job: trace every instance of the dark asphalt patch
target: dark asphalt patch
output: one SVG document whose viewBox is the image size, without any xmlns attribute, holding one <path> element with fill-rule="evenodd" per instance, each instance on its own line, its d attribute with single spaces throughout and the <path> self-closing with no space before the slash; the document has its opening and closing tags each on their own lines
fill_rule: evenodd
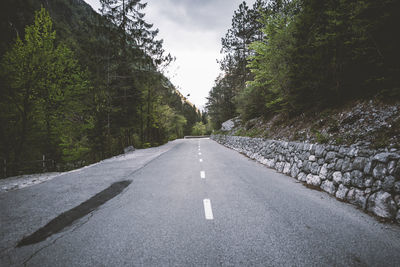
<svg viewBox="0 0 400 267">
<path fill-rule="evenodd" d="M 98 207 L 102 205 L 109 200 L 121 193 L 132 181 L 126 180 L 114 183 L 110 186 L 104 190 L 98 193 L 86 201 L 75 207 L 61 214 L 52 220 L 43 227 L 38 230 L 32 234 L 24 238 L 18 243 L 16 247 L 20 247 L 37 243 L 42 241 L 54 234 L 59 232 L 66 227 L 70 225 L 75 221 L 81 218 L 94 210 Z"/>
</svg>

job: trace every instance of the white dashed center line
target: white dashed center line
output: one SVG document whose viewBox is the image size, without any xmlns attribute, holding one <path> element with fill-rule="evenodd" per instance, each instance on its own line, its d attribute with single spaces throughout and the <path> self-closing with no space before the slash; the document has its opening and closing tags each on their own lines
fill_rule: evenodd
<svg viewBox="0 0 400 267">
<path fill-rule="evenodd" d="M 199 152 L 198 155 L 201 155 L 201 152 Z"/>
<path fill-rule="evenodd" d="M 205 214 L 205 218 L 208 220 L 213 220 L 213 213 L 212 211 L 210 199 L 204 199 L 203 201 Z"/>
<path fill-rule="evenodd" d="M 199 159 L 199 162 L 203 162 L 203 159 Z"/>
<path fill-rule="evenodd" d="M 200 171 L 200 177 L 203 179 L 205 179 L 205 171 Z"/>
</svg>

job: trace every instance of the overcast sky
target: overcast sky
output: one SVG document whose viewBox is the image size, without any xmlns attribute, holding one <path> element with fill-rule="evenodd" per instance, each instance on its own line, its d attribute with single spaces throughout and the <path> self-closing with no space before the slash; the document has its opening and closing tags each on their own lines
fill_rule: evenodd
<svg viewBox="0 0 400 267">
<path fill-rule="evenodd" d="M 203 109 L 208 94 L 214 83 L 214 81 L 220 72 L 219 67 L 216 60 L 221 58 L 220 52 L 221 46 L 221 39 L 231 25 L 231 20 L 234 12 L 243 0 L 143 0 L 149 4 L 144 11 L 146 15 L 145 20 L 149 23 L 153 23 L 155 28 L 160 29 L 159 38 L 164 40 L 164 48 L 177 59 L 168 69 L 167 75 L 175 86 L 177 86 L 183 95 L 191 94 L 188 99 L 198 107 Z M 97 11 L 100 6 L 98 0 L 84 0 L 88 3 Z M 247 0 L 248 5 L 252 6 L 254 0 Z"/>
</svg>

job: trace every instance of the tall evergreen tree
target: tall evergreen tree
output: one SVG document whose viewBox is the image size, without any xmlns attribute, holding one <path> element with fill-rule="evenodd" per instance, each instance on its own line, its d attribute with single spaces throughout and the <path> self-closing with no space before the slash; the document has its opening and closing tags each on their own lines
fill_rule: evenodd
<svg viewBox="0 0 400 267">
<path fill-rule="evenodd" d="M 63 153 L 67 154 L 72 152 L 67 149 L 74 145 L 66 142 L 75 142 L 76 138 L 81 139 L 86 133 L 77 129 L 88 127 L 88 122 L 84 110 L 83 103 L 77 103 L 78 99 L 84 99 L 89 89 L 85 73 L 81 71 L 72 51 L 62 44 L 55 46 L 54 42 L 56 37 L 55 32 L 52 28 L 52 21 L 47 11 L 43 7 L 40 11 L 36 12 L 34 24 L 26 27 L 24 41 L 18 38 L 10 51 L 5 54 L 1 63 L 1 75 L 5 83 L 2 89 L 7 91 L 2 93 L 4 97 L 1 101 L 1 105 L 5 107 L 8 112 L 2 112 L 2 116 L 9 116 L 13 118 L 9 123 L 18 130 L 14 133 L 3 129 L 4 141 L 13 143 L 13 147 L 3 144 L 3 154 L 8 159 L 18 164 L 26 157 L 36 154 L 36 159 L 45 154 L 53 159 L 59 160 Z M 26 153 L 26 147 L 36 147 Z M 65 146 L 61 152 L 59 147 L 63 142 Z M 15 133 L 15 137 L 8 135 Z"/>
</svg>

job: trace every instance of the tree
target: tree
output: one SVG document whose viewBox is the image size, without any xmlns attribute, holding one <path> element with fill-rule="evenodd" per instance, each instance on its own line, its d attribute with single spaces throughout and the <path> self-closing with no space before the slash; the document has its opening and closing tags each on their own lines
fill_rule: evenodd
<svg viewBox="0 0 400 267">
<path fill-rule="evenodd" d="M 234 102 L 234 93 L 231 87 L 229 76 L 224 76 L 220 75 L 216 80 L 214 86 L 209 93 L 206 106 L 207 112 L 210 116 L 215 128 L 218 129 L 220 128 L 222 123 L 227 120 L 235 116 L 236 116 L 236 110 Z"/>
<path fill-rule="evenodd" d="M 252 74 L 247 66 L 249 57 L 254 54 L 254 50 L 250 45 L 252 42 L 262 40 L 264 34 L 261 30 L 263 25 L 260 20 L 262 12 L 267 6 L 266 1 L 257 0 L 251 9 L 247 6 L 246 2 L 241 3 L 232 18 L 232 26 L 221 40 L 222 47 L 221 52 L 225 54 L 223 59 L 219 62 L 222 73 L 216 80 L 215 85 L 210 92 L 206 106 L 214 127 L 220 128 L 221 123 L 237 115 L 237 105 L 240 100 L 239 97 L 243 92 L 248 90 L 246 86 L 246 82 L 253 79 Z"/>
<path fill-rule="evenodd" d="M 262 13 L 263 19 L 259 21 L 265 26 L 262 29 L 264 36 L 263 40 L 253 42 L 250 46 L 254 51 L 253 55 L 249 57 L 249 63 L 248 65 L 255 79 L 247 82 L 247 87 L 240 95 L 238 99 L 238 105 L 240 113 L 245 120 L 253 118 L 257 116 L 267 116 L 276 113 L 288 111 L 288 95 L 290 83 L 290 69 L 291 59 L 290 54 L 294 41 L 292 30 L 293 26 L 293 19 L 299 10 L 298 1 L 275 1 L 270 3 L 270 7 Z"/>
<path fill-rule="evenodd" d="M 206 134 L 206 125 L 203 124 L 203 122 L 198 122 L 193 125 L 191 134 L 195 136 L 201 136 Z"/>
<path fill-rule="evenodd" d="M 78 104 L 79 100 L 84 98 L 89 88 L 85 73 L 81 71 L 72 51 L 62 44 L 55 46 L 56 33 L 52 28 L 52 21 L 47 11 L 42 7 L 41 10 L 35 13 L 35 19 L 34 24 L 26 27 L 24 42 L 18 37 L 12 48 L 4 56 L 1 63 L 1 75 L 5 83 L 6 90 L 3 94 L 2 104 L 8 106 L 16 128 L 15 147 L 3 152 L 9 158 L 13 155 L 12 160 L 17 163 L 21 161 L 23 155 L 28 156 L 29 152 L 22 154 L 29 140 L 29 145 L 38 148 L 29 153 L 35 153 L 39 155 L 46 154 L 54 159 L 59 159 L 59 145 L 63 137 L 70 136 L 78 128 L 87 123 L 83 109 L 82 103 Z M 80 116 L 80 121 L 72 121 L 73 116 Z M 12 136 L 5 139 L 11 140 Z"/>
<path fill-rule="evenodd" d="M 250 80 L 251 78 L 249 69 L 247 68 L 248 58 L 252 53 L 250 45 L 252 42 L 262 40 L 263 36 L 263 32 L 261 30 L 262 24 L 259 20 L 261 19 L 260 12 L 261 10 L 265 9 L 266 4 L 263 0 L 258 0 L 254 3 L 253 8 L 249 8 L 245 2 L 240 4 L 238 10 L 235 11 L 232 20 L 232 26 L 227 32 L 224 38 L 221 39 L 222 47 L 221 52 L 226 54 L 224 58 L 220 63 L 221 65 L 221 70 L 230 75 L 233 81 L 232 86 L 233 86 L 232 90 L 237 94 L 244 89 L 246 81 Z"/>
</svg>

